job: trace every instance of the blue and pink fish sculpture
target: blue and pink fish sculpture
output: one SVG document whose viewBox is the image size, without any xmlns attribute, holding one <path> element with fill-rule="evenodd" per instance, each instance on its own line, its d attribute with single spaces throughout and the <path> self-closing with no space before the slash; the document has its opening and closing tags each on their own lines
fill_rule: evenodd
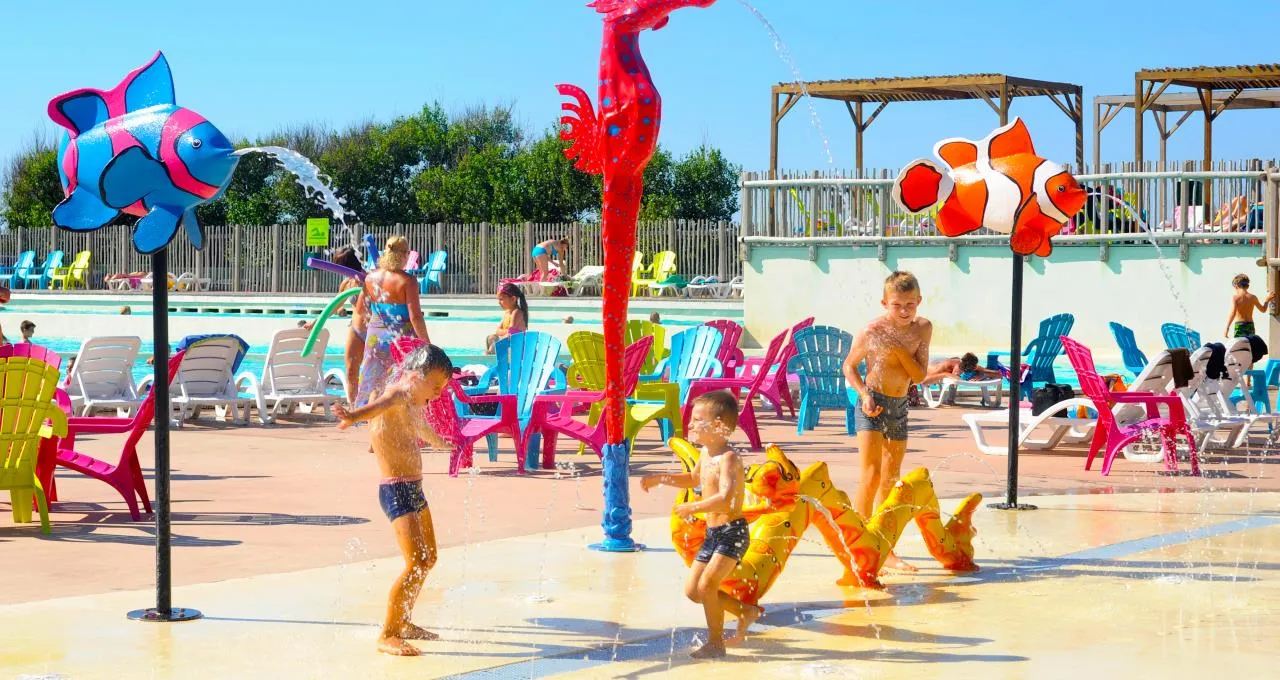
<svg viewBox="0 0 1280 680">
<path fill-rule="evenodd" d="M 140 217 L 134 229 L 133 244 L 139 252 L 151 254 L 167 246 L 182 225 L 195 248 L 203 247 L 203 235 L 194 209 L 221 196 L 239 161 L 232 144 L 220 131 L 199 114 L 176 105 L 171 71 L 162 53 L 157 53 L 148 64 L 128 74 L 118 86 L 106 91 L 84 87 L 58 96 L 48 104 L 49 117 L 68 130 L 58 150 L 58 169 L 66 197 L 52 212 L 55 225 L 69 230 L 90 231 L 105 226 L 124 213 Z"/>
</svg>

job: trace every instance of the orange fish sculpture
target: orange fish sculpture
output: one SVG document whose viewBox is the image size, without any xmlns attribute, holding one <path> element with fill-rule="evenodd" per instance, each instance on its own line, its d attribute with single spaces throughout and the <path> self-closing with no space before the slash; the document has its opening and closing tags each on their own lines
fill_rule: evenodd
<svg viewBox="0 0 1280 680">
<path fill-rule="evenodd" d="M 948 237 L 961 236 L 983 227 L 1010 235 L 1010 249 L 1021 255 L 1049 256 L 1052 248 L 1050 240 L 1086 203 L 1086 193 L 1064 167 L 1036 155 L 1027 128 L 1018 117 L 979 142 L 956 138 L 944 140 L 935 145 L 934 154 L 946 164 L 945 169 L 925 158 L 906 165 L 893 185 L 893 198 L 912 214 L 923 212 L 941 202 L 937 218 L 939 230 Z"/>
</svg>

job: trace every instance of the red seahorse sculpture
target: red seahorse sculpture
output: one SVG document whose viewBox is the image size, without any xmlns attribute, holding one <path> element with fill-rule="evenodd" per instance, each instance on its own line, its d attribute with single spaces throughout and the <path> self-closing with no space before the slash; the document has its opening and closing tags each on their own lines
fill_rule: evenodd
<svg viewBox="0 0 1280 680">
<path fill-rule="evenodd" d="M 661 113 L 661 99 L 640 52 L 639 33 L 645 29 L 658 30 L 667 24 L 669 13 L 684 7 L 710 7 L 716 0 L 597 0 L 587 5 L 605 16 L 598 96 L 599 112 L 595 111 L 587 94 L 577 86 L 562 84 L 556 87 L 561 94 L 574 98 L 561 106 L 571 114 L 563 116 L 561 138 L 572 143 L 564 152 L 580 171 L 603 175 L 602 243 L 604 255 L 603 322 L 606 350 L 606 392 L 605 415 L 609 443 L 618 444 L 623 442 L 624 408 L 622 389 L 622 361 L 637 220 L 643 193 L 642 174 L 657 147 Z"/>
</svg>

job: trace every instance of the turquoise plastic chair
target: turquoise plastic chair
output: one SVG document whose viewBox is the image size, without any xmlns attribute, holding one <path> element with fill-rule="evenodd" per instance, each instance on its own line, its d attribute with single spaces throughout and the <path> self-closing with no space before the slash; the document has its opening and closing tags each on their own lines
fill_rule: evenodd
<svg viewBox="0 0 1280 680">
<path fill-rule="evenodd" d="M 797 434 L 817 428 L 822 409 L 844 410 L 847 433 L 855 435 L 855 417 L 857 401 L 847 384 L 843 372 L 843 364 L 852 347 L 853 335 L 836 327 L 816 325 L 794 331 L 795 356 L 790 360 L 788 369 L 798 377 L 800 392 L 800 407 L 797 419 Z"/>
<path fill-rule="evenodd" d="M 1201 347 L 1201 334 L 1181 324 L 1166 323 L 1161 326 L 1161 332 L 1167 348 L 1171 349 L 1178 348 L 1183 348 L 1194 351 Z"/>
<path fill-rule="evenodd" d="M 724 337 L 718 329 L 704 325 L 687 329 L 670 337 L 670 354 L 660 361 L 652 374 L 641 376 L 641 382 L 652 382 L 664 379 L 679 386 L 679 403 L 683 405 L 693 381 L 703 378 L 723 376 L 723 366 L 718 357 Z M 674 430 L 671 421 L 663 418 L 660 422 L 661 434 L 664 441 L 672 436 Z"/>
<path fill-rule="evenodd" d="M 430 293 L 433 285 L 439 292 L 443 292 L 442 277 L 447 268 L 447 260 L 448 254 L 445 250 L 431 252 L 425 265 L 419 270 L 422 275 L 418 279 L 420 286 L 420 293 L 425 294 Z"/>
<path fill-rule="evenodd" d="M 1148 359 L 1137 346 L 1134 332 L 1129 328 L 1117 322 L 1110 322 L 1110 327 L 1114 337 L 1122 353 L 1122 360 L 1127 370 L 1136 378 L 1148 363 Z"/>
<path fill-rule="evenodd" d="M 1069 335 L 1074 323 L 1074 314 L 1063 313 L 1052 316 L 1041 321 L 1037 337 L 1028 343 L 1022 353 L 1025 363 L 1031 366 L 1026 378 L 1021 385 L 1021 395 L 1026 398 L 1031 395 L 1036 383 L 1053 383 L 1057 381 L 1053 365 L 1055 360 L 1063 352 L 1060 337 Z M 995 369 L 995 358 L 1000 357 L 1009 357 L 1009 352 L 988 352 L 988 368 Z M 1017 373 L 1017 366 L 1011 366 L 1012 375 Z"/>
<path fill-rule="evenodd" d="M 372 234 L 366 233 L 362 238 L 365 250 L 365 260 L 364 265 L 366 269 L 371 271 L 376 268 L 380 253 L 377 243 L 376 237 Z"/>
<path fill-rule="evenodd" d="M 523 463 L 526 469 L 538 469 L 538 452 L 541 448 L 541 437 L 529 427 L 534 411 L 535 396 L 553 391 L 566 391 L 565 375 L 557 366 L 563 347 L 558 339 L 548 334 L 534 331 L 527 331 L 509 336 L 495 344 L 496 365 L 488 375 L 495 377 L 500 395 L 512 395 L 523 442 L 517 442 L 517 454 L 525 452 Z M 496 434 L 489 434 L 488 441 L 490 461 L 496 460 Z M 509 401 L 498 408 L 506 408 L 513 403 Z M 554 379 L 555 389 L 550 388 Z"/>
<path fill-rule="evenodd" d="M 0 268 L 0 282 L 4 282 L 8 288 L 12 288 L 19 287 L 19 283 L 25 285 L 27 276 L 34 264 L 34 259 L 35 255 L 34 251 L 27 250 L 20 253 L 13 266 Z"/>
<path fill-rule="evenodd" d="M 45 261 L 39 266 L 31 268 L 26 276 L 26 282 L 24 287 L 42 290 L 48 288 L 51 280 L 50 276 L 55 270 L 63 265 L 65 254 L 63 250 L 52 250 L 47 256 Z"/>
</svg>

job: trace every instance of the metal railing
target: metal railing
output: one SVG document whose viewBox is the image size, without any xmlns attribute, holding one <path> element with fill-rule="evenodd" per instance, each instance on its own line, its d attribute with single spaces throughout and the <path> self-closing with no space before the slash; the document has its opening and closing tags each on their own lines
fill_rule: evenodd
<svg viewBox="0 0 1280 680">
<path fill-rule="evenodd" d="M 1108 235 L 1150 232 L 1260 232 L 1263 227 L 1263 187 L 1267 170 L 1259 160 L 1236 163 L 1218 163 L 1213 171 L 1179 170 L 1174 163 L 1158 169 L 1156 163 L 1145 163 L 1143 171 L 1135 171 L 1133 164 L 1104 165 L 1101 172 L 1075 175 L 1089 193 L 1089 201 L 1064 229 L 1063 235 Z M 939 236 L 936 225 L 937 208 L 911 216 L 891 199 L 894 173 L 879 170 L 880 177 L 860 178 L 836 177 L 785 177 L 781 179 L 761 179 L 761 173 L 744 173 L 742 183 L 742 222 L 744 236 L 785 237 L 906 237 L 925 238 Z M 981 228 L 975 235 L 996 233 Z"/>
<path fill-rule="evenodd" d="M 526 274 L 534 269 L 529 253 L 538 242 L 567 236 L 572 243 L 566 256 L 570 276 L 584 265 L 603 264 L 599 224 L 583 223 L 553 224 L 441 224 L 353 225 L 355 235 L 373 234 L 381 245 L 392 235 L 405 235 L 424 264 L 430 251 L 448 251 L 448 267 L 443 277 L 444 291 L 451 294 L 480 294 L 492 292 L 500 280 Z M 305 247 L 305 225 L 243 226 L 205 226 L 205 249 L 196 251 L 181 232 L 169 247 L 169 270 L 174 273 L 190 272 L 210 280 L 212 292 L 279 292 L 284 293 L 331 292 L 337 286 L 333 276 L 304 267 L 307 258 L 318 255 L 317 249 Z M 715 276 L 724 282 L 742 273 L 737 250 L 739 225 L 727 222 L 674 220 L 642 223 L 637 226 L 637 248 L 649 259 L 655 251 L 674 250 L 679 273 L 687 279 L 700 275 Z M 90 250 L 93 254 L 89 279 L 93 288 L 104 288 L 103 279 L 107 274 L 150 271 L 150 259 L 133 251 L 129 227 L 108 227 L 92 232 L 16 228 L 0 234 L 0 266 L 12 266 L 20 251 L 35 250 L 37 267 L 51 250 L 64 250 L 67 265 L 77 251 Z M 331 246 L 343 245 L 348 237 L 336 227 L 331 234 Z"/>
</svg>

